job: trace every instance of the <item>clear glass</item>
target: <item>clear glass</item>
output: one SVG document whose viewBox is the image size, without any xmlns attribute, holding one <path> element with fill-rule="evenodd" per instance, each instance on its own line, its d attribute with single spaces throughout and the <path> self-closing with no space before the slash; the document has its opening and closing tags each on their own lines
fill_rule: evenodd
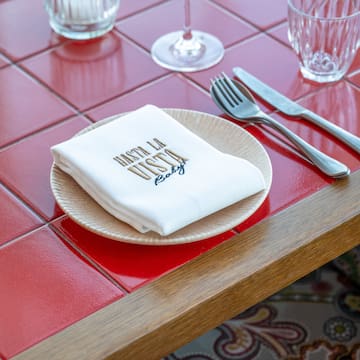
<svg viewBox="0 0 360 360">
<path fill-rule="evenodd" d="M 360 0 L 288 0 L 288 24 L 289 22 L 288 34 L 289 40 L 299 59 L 301 73 L 306 78 L 320 83 L 336 81 L 342 78 L 348 70 L 354 58 L 359 45 L 360 25 Z"/>
<path fill-rule="evenodd" d="M 120 0 L 45 0 L 45 8 L 48 13 L 50 25 L 55 32 L 67 38 L 81 40 L 89 39 L 101 36 L 113 28 L 120 3 Z"/>
<path fill-rule="evenodd" d="M 219 39 L 212 35 L 201 31 L 194 31 L 191 29 L 190 10 L 190 0 L 184 0 L 185 16 L 184 29 L 164 35 L 155 41 L 152 47 L 151 52 L 153 60 L 158 64 L 163 67 L 171 70 L 183 72 L 189 72 L 202 70 L 210 67 L 218 63 L 223 57 L 224 53 L 224 49 L 223 45 Z"/>
</svg>

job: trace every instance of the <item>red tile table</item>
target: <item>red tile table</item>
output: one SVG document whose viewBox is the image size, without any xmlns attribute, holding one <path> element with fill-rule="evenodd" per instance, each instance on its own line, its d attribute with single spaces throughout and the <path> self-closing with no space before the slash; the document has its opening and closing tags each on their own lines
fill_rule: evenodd
<svg viewBox="0 0 360 360">
<path fill-rule="evenodd" d="M 212 101 L 208 91 L 210 79 L 222 71 L 231 75 L 232 66 L 241 66 L 293 99 L 356 134 L 360 136 L 360 53 L 346 78 L 337 83 L 321 86 L 304 80 L 299 73 L 296 58 L 286 39 L 286 0 L 269 1 L 263 0 L 192 0 L 193 27 L 213 33 L 223 41 L 226 51 L 221 63 L 206 71 L 183 74 L 170 72 L 157 66 L 150 57 L 149 48 L 158 36 L 182 26 L 182 0 L 122 0 L 115 29 L 101 39 L 77 43 L 62 38 L 51 32 L 41 0 L 0 1 L 0 287 L 0 359 L 158 359 L 227 319 L 270 295 L 358 244 L 360 237 L 360 156 L 332 137 L 310 124 L 284 116 L 258 98 L 262 108 L 317 147 L 347 164 L 353 172 L 348 179 L 339 181 L 327 178 L 291 150 L 284 141 L 265 129 L 245 125 L 250 133 L 260 140 L 270 155 L 274 176 L 270 194 L 258 211 L 246 221 L 223 234 L 191 244 L 157 247 L 128 244 L 103 238 L 82 228 L 67 217 L 56 204 L 50 189 L 49 176 L 52 160 L 49 147 L 70 137 L 81 129 L 108 116 L 132 110 L 150 102 L 161 107 L 191 109 L 225 117 Z"/>
</svg>

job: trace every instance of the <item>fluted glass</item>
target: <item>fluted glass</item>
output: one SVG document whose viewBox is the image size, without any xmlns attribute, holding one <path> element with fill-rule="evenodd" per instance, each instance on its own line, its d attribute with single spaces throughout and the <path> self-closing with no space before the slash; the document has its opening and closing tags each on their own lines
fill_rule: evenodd
<svg viewBox="0 0 360 360">
<path fill-rule="evenodd" d="M 355 56 L 359 44 L 360 28 L 360 0 L 288 0 L 288 34 L 291 44 L 299 59 L 300 69 L 304 77 L 317 82 L 323 82 L 336 81 L 342 78 L 348 70 Z"/>
<path fill-rule="evenodd" d="M 50 25 L 55 32 L 63 36 L 68 38 L 81 40 L 94 38 L 102 35 L 109 31 L 113 28 L 120 3 L 120 0 L 45 0 L 44 4 L 49 16 Z"/>
</svg>

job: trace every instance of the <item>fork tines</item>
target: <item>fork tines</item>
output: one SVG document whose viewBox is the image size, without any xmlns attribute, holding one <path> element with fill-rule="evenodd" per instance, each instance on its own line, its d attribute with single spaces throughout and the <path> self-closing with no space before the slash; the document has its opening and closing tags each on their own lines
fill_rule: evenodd
<svg viewBox="0 0 360 360">
<path fill-rule="evenodd" d="M 214 91 L 220 99 L 224 102 L 224 97 L 228 103 L 229 102 L 232 106 L 238 105 L 237 104 L 242 101 L 242 97 L 241 93 L 234 84 L 232 80 L 223 72 L 222 72 L 221 76 L 217 76 L 213 79 L 211 80 Z"/>
</svg>

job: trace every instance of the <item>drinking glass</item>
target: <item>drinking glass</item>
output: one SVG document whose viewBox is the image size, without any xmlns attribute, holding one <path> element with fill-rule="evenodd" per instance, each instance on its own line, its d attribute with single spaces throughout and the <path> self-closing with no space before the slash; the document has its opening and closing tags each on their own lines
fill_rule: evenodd
<svg viewBox="0 0 360 360">
<path fill-rule="evenodd" d="M 154 61 L 161 66 L 174 71 L 189 72 L 202 70 L 210 67 L 216 64 L 223 58 L 224 52 L 224 48 L 220 40 L 214 36 L 205 32 L 192 30 L 190 16 L 190 0 L 184 0 L 185 19 L 184 24 L 184 29 L 179 31 L 172 32 L 165 35 L 156 40 L 151 49 L 151 54 Z"/>
<path fill-rule="evenodd" d="M 113 28 L 120 3 L 120 0 L 44 0 L 45 8 L 49 15 L 49 19 L 50 25 L 55 32 L 67 38 L 81 40 L 89 39 L 101 36 Z"/>
<path fill-rule="evenodd" d="M 360 0 L 288 0 L 288 33 L 289 39 L 293 48 L 297 54 L 299 60 L 301 73 L 306 78 L 321 83 L 340 80 L 348 70 L 354 58 L 359 45 L 360 25 Z"/>
</svg>

